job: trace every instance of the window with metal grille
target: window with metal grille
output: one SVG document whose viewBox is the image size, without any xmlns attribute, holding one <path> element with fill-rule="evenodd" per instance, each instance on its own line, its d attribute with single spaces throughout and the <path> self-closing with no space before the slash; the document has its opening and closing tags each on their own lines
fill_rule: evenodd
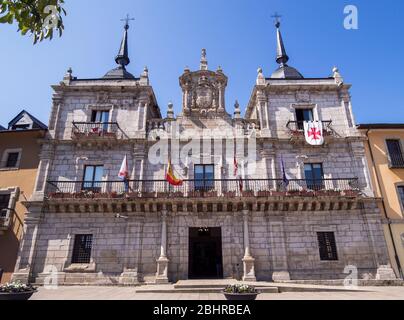
<svg viewBox="0 0 404 320">
<path fill-rule="evenodd" d="M 393 167 L 399 168 L 403 168 L 404 166 L 404 157 L 402 151 L 400 140 L 386 140 L 387 148 L 388 149 L 390 165 Z"/>
<path fill-rule="evenodd" d="M 399 198 L 401 202 L 403 209 L 404 207 L 404 186 L 400 186 L 396 189 L 398 189 L 398 192 Z"/>
<path fill-rule="evenodd" d="M 76 234 L 74 243 L 72 259 L 72 263 L 77 264 L 86 264 L 90 263 L 91 259 L 91 255 L 92 245 L 93 235 L 77 235 Z"/>
<path fill-rule="evenodd" d="M 9 154 L 8 152 L 6 163 L 6 168 L 13 168 L 17 167 L 18 160 L 19 156 L 19 153 L 17 152 L 10 152 Z"/>
<path fill-rule="evenodd" d="M 3 194 L 1 195 L 0 196 L 0 217 L 6 217 L 9 205 L 10 198 L 10 194 Z"/>
<path fill-rule="evenodd" d="M 338 260 L 337 250 L 334 232 L 318 232 L 317 234 L 319 247 L 320 257 L 321 261 L 334 261 Z"/>
</svg>

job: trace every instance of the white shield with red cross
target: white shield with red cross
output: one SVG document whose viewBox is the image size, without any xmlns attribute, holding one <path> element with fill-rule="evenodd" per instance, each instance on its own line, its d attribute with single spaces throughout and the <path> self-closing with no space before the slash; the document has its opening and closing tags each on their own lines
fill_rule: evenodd
<svg viewBox="0 0 404 320">
<path fill-rule="evenodd" d="M 306 140 L 308 144 L 315 146 L 319 146 L 324 144 L 323 125 L 321 121 L 307 121 L 309 122 L 304 122 L 304 131 Z"/>
</svg>

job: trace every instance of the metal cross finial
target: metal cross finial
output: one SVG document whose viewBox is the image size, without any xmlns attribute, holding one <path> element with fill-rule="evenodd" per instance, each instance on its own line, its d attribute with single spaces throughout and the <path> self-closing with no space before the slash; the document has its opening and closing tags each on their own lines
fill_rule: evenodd
<svg viewBox="0 0 404 320">
<path fill-rule="evenodd" d="M 276 11 L 274 14 L 275 15 L 270 16 L 275 19 L 275 25 L 278 29 L 280 26 L 280 18 L 283 16 L 279 15 Z"/>
<path fill-rule="evenodd" d="M 129 29 L 129 21 L 133 21 L 135 20 L 134 18 L 130 18 L 130 16 L 128 13 L 126 17 L 127 18 L 121 19 L 121 21 L 125 21 L 125 29 Z"/>
</svg>

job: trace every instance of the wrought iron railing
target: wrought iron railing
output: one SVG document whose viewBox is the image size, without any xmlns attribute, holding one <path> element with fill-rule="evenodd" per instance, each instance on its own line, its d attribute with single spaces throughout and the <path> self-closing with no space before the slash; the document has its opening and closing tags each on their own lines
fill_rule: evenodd
<svg viewBox="0 0 404 320">
<path fill-rule="evenodd" d="M 122 137 L 123 132 L 119 126 L 119 124 L 114 122 L 73 122 L 73 136 L 78 137 L 82 136 L 91 137 L 113 137 L 118 138 Z"/>
<path fill-rule="evenodd" d="M 125 182 L 121 181 L 99 181 L 91 182 L 79 181 L 75 182 L 65 181 L 49 181 L 47 184 L 47 198 L 125 198 L 129 197 L 138 198 L 206 198 L 225 197 L 229 198 L 240 197 L 296 196 L 353 196 L 358 195 L 360 190 L 357 178 L 351 179 L 295 180 L 284 181 L 279 179 L 248 179 L 240 180 L 236 179 L 222 180 L 185 180 L 181 186 L 172 186 L 165 180 L 133 180 Z"/>
<path fill-rule="evenodd" d="M 303 133 L 304 129 L 304 121 L 289 121 L 286 126 L 291 132 L 295 132 L 300 134 Z M 324 133 L 326 134 L 330 134 L 332 131 L 332 121 L 322 121 Z"/>
<path fill-rule="evenodd" d="M 404 168 L 404 155 L 401 153 L 389 153 L 389 158 L 390 168 Z"/>
</svg>

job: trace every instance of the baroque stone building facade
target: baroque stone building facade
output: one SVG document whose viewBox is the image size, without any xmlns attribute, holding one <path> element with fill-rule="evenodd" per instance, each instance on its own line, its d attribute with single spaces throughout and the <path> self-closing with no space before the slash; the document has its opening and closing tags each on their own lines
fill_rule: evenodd
<svg viewBox="0 0 404 320">
<path fill-rule="evenodd" d="M 349 93 L 350 85 L 345 83 L 336 68 L 330 78 L 306 78 L 289 65 L 278 22 L 277 61 L 280 67 L 267 79 L 260 68 L 244 118 L 237 102 L 232 116 L 226 111 L 225 94 L 228 79 L 222 70 L 209 71 L 205 49 L 202 53 L 200 69 L 196 71 L 185 69 L 179 81 L 183 92 L 182 112 L 176 118 L 170 104 L 166 118 L 162 118 L 146 68 L 138 79 L 125 70 L 129 63 L 127 43 L 128 25 L 116 61 L 119 66 L 100 79 L 76 79 L 70 69 L 61 83 L 55 85 L 48 137 L 42 141 L 41 159 L 34 194 L 26 204 L 29 210 L 25 222 L 25 233 L 14 278 L 44 283 L 56 275 L 60 284 L 116 284 L 163 283 L 192 278 L 231 278 L 247 280 L 342 279 L 346 266 L 357 266 L 360 278 L 395 278 L 389 262 L 380 213 L 373 192 L 365 158 L 364 139 L 356 129 Z M 324 146 L 309 146 L 304 139 L 303 122 L 309 120 L 323 121 L 325 140 Z M 172 162 L 175 174 L 184 181 L 180 186 L 170 186 L 165 178 L 168 162 Z M 125 182 L 118 180 L 118 172 L 125 155 L 128 160 L 129 180 Z"/>
</svg>

